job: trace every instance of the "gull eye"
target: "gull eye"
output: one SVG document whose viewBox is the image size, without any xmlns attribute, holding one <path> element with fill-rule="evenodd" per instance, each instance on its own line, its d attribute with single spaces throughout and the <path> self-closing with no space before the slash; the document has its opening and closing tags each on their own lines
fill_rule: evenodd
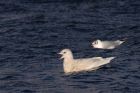
<svg viewBox="0 0 140 93">
<path fill-rule="evenodd" d="M 67 52 L 62 52 L 65 54 Z"/>
<path fill-rule="evenodd" d="M 96 44 L 98 44 L 98 41 L 96 41 Z"/>
<path fill-rule="evenodd" d="M 95 44 L 98 44 L 97 40 L 96 42 L 95 40 Z"/>
</svg>

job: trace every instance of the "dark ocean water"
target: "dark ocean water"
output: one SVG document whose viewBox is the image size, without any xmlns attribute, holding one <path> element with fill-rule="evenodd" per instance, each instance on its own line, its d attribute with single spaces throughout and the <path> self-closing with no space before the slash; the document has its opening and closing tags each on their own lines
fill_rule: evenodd
<svg viewBox="0 0 140 93">
<path fill-rule="evenodd" d="M 84 0 L 80 1 L 80 0 L 25 0 L 0 0 L 0 93 L 140 93 L 140 0 Z M 66 76 L 63 72 L 62 62 L 57 54 L 62 48 L 69 48 L 73 51 L 75 58 L 101 56 L 105 57 L 112 56 L 118 57 L 110 63 L 101 68 L 96 71 L 86 72 L 70 75 Z M 111 50 L 93 49 L 91 46 L 91 42 L 96 39 L 107 40 L 113 40 L 122 39 L 127 37 L 127 41 L 115 49 Z"/>
</svg>

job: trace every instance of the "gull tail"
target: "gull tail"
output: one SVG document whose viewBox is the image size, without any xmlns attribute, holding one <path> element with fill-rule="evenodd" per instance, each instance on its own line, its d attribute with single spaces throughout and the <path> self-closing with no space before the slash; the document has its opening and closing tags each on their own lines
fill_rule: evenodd
<svg viewBox="0 0 140 93">
<path fill-rule="evenodd" d="M 128 40 L 128 38 L 123 38 L 120 43 L 121 44 Z"/>
<path fill-rule="evenodd" d="M 106 62 L 110 63 L 111 61 L 112 60 L 116 57 L 109 57 L 105 59 L 108 61 Z"/>
<path fill-rule="evenodd" d="M 111 61 L 112 60 L 116 57 L 106 57 L 108 58 L 103 58 L 102 61 L 100 61 L 95 64 L 93 65 L 97 67 L 110 63 Z"/>
</svg>

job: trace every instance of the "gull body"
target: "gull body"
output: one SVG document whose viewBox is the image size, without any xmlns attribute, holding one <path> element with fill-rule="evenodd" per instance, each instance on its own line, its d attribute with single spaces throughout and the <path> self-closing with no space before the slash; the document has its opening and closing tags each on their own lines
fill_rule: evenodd
<svg viewBox="0 0 140 93">
<path fill-rule="evenodd" d="M 98 57 L 88 58 L 74 59 L 73 56 L 72 51 L 69 49 L 64 49 L 58 54 L 62 55 L 61 59 L 63 59 L 63 68 L 65 73 L 79 72 L 82 71 L 89 71 L 98 69 L 100 66 L 110 63 L 112 59 L 116 58 L 114 57 L 110 57 L 106 58 Z"/>
<path fill-rule="evenodd" d="M 98 39 L 98 40 L 93 41 L 92 44 L 93 48 L 107 49 L 113 49 L 122 44 L 124 41 L 120 40 L 112 41 L 102 41 Z"/>
</svg>

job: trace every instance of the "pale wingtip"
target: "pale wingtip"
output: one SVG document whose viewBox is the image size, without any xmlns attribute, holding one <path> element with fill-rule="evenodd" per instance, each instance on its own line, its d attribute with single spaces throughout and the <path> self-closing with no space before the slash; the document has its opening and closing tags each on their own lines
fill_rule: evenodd
<svg viewBox="0 0 140 93">
<path fill-rule="evenodd" d="M 112 60 L 117 57 L 107 57 L 109 58 L 105 58 L 111 61 Z"/>
<path fill-rule="evenodd" d="M 112 60 L 116 58 L 117 57 L 109 57 L 110 60 Z"/>
</svg>

